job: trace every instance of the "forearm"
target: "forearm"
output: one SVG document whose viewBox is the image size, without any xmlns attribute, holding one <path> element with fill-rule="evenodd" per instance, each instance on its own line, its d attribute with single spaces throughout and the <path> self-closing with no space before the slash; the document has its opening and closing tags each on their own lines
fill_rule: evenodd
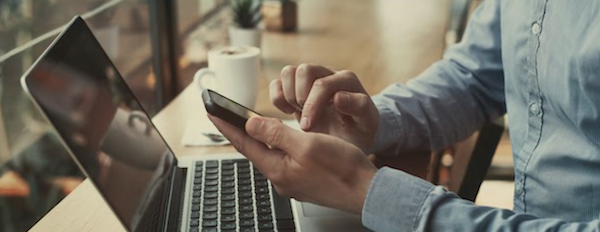
<svg viewBox="0 0 600 232">
<path fill-rule="evenodd" d="M 363 225 L 374 231 L 459 231 L 463 232 L 472 231 L 600 231 L 600 219 L 588 222 L 571 223 L 556 219 L 541 219 L 529 214 L 517 214 L 509 210 L 478 206 L 469 201 L 461 199 L 452 193 L 439 186 L 435 186 L 423 180 L 400 171 L 388 168 L 384 168 L 377 173 L 370 186 L 363 208 L 362 219 Z"/>
</svg>

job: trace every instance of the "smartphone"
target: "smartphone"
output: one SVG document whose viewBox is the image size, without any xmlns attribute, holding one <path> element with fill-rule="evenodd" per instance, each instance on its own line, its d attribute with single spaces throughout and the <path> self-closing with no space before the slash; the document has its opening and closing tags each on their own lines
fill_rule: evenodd
<svg viewBox="0 0 600 232">
<path fill-rule="evenodd" d="M 204 89 L 202 93 L 203 102 L 208 113 L 221 119 L 245 131 L 245 125 L 248 119 L 253 116 L 260 116 L 260 114 L 212 90 L 208 89 Z"/>
</svg>

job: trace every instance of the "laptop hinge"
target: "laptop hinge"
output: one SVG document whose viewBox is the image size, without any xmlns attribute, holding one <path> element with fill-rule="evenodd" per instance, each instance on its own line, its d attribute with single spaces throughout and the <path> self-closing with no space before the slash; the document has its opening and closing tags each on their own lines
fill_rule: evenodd
<svg viewBox="0 0 600 232">
<path fill-rule="evenodd" d="M 165 232 L 170 231 L 179 231 L 181 222 L 182 206 L 184 199 L 184 195 L 185 186 L 187 175 L 187 168 L 182 168 L 176 167 L 173 171 L 173 179 L 171 183 L 171 191 L 169 191 L 168 202 L 166 207 L 167 211 L 165 222 L 166 224 L 165 228 Z"/>
</svg>

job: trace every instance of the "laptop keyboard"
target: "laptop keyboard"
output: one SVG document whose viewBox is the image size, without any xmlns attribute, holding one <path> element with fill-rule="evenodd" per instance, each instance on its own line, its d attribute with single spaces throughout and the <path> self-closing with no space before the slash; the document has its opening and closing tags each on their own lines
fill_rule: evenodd
<svg viewBox="0 0 600 232">
<path fill-rule="evenodd" d="M 218 231 L 227 232 L 234 231 L 245 232 L 296 231 L 289 199 L 279 196 L 272 188 L 269 181 L 246 159 L 234 159 L 232 160 L 219 160 L 197 161 L 195 165 L 190 212 L 189 232 L 214 232 Z"/>
</svg>

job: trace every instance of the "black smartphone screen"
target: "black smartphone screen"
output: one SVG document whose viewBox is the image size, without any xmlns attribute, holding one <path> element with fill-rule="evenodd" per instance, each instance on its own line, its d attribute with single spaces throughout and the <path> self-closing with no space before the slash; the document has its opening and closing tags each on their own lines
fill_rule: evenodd
<svg viewBox="0 0 600 232">
<path fill-rule="evenodd" d="M 205 89 L 202 94 L 203 101 L 205 105 L 207 112 L 214 116 L 218 117 L 239 128 L 245 131 L 245 124 L 248 119 L 253 116 L 259 116 L 261 115 L 240 104 L 226 97 L 219 94 L 213 90 Z"/>
</svg>

